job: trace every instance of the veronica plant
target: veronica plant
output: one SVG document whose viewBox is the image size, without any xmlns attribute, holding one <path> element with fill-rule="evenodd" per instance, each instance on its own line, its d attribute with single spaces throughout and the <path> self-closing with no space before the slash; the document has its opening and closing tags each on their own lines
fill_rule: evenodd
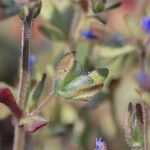
<svg viewBox="0 0 150 150">
<path fill-rule="evenodd" d="M 46 24 L 40 25 L 40 31 L 51 40 L 64 42 L 72 45 L 69 52 L 65 54 L 56 67 L 53 78 L 53 83 L 50 92 L 44 100 L 40 101 L 41 96 L 46 82 L 47 75 L 44 73 L 39 81 L 32 87 L 30 85 L 31 78 L 30 77 L 36 58 L 31 54 L 30 49 L 33 20 L 39 15 L 42 4 L 41 0 L 25 0 L 25 2 L 9 0 L 0 0 L 0 21 L 19 13 L 22 26 L 22 32 L 21 30 L 22 37 L 21 42 L 19 78 L 17 97 L 7 85 L 0 85 L 0 102 L 7 106 L 13 114 L 13 118 L 12 121 L 15 128 L 13 150 L 23 150 L 25 141 L 25 133 L 33 133 L 42 127 L 48 124 L 49 120 L 41 115 L 41 111 L 44 106 L 48 104 L 49 100 L 54 96 L 60 97 L 70 102 L 74 102 L 82 100 L 96 101 L 100 99 L 99 94 L 104 86 L 104 84 L 109 72 L 107 68 L 102 68 L 96 67 L 87 58 L 90 53 L 91 55 L 91 49 L 94 50 L 93 46 L 97 41 L 97 45 L 102 43 L 106 46 L 111 46 L 111 49 L 104 49 L 105 55 L 97 49 L 100 54 L 100 56 L 104 58 L 116 58 L 123 54 L 127 54 L 133 51 L 134 47 L 123 47 L 129 41 L 122 34 L 116 33 L 108 33 L 108 31 L 102 30 L 99 26 L 92 26 L 81 30 L 79 35 L 89 40 L 90 46 L 90 50 L 87 51 L 85 55 L 85 60 L 79 56 L 81 52 L 77 54 L 73 50 L 77 48 L 81 41 L 75 41 L 73 29 L 77 29 L 80 19 L 80 14 L 76 17 L 75 9 L 74 5 L 68 5 L 64 11 L 61 11 L 53 4 L 53 12 Z M 132 149 L 137 148 L 143 149 L 145 145 L 144 141 L 146 141 L 144 133 L 145 131 L 143 105 L 137 103 L 135 109 L 131 102 L 128 107 L 127 122 L 125 130 L 127 142 Z M 105 0 L 80 0 L 73 3 L 79 4 L 79 5 L 87 18 L 89 9 L 90 7 L 92 15 L 103 23 L 103 25 L 107 23 L 103 17 L 102 19 L 101 13 L 104 13 L 111 9 L 115 8 L 121 5 L 120 1 L 113 2 Z M 135 43 L 142 48 L 143 48 L 140 54 L 141 62 L 141 71 L 137 76 L 138 83 L 145 90 L 149 91 L 150 78 L 149 77 L 144 69 L 146 53 L 143 41 L 139 41 L 138 32 L 134 32 L 133 37 L 138 37 Z M 142 20 L 142 26 L 145 31 L 150 32 L 150 18 L 146 15 Z M 96 138 L 96 150 L 105 150 L 106 148 L 105 144 L 100 138 Z M 111 87 L 109 97 L 112 97 L 116 89 L 115 85 Z M 134 21 L 129 16 L 129 25 L 136 29 L 130 21 Z M 85 67 L 87 62 L 92 64 L 89 68 Z M 106 98 L 106 94 L 100 95 Z M 97 50 L 95 57 L 98 56 Z M 116 49 L 112 51 L 112 47 Z M 117 120 L 114 116 L 115 120 L 117 123 Z M 119 46 L 119 49 L 115 48 Z M 101 64 L 96 66 L 102 66 Z M 113 105 L 114 100 L 111 104 Z"/>
<path fill-rule="evenodd" d="M 41 8 L 41 4 L 42 4 L 40 0 L 31 0 L 24 3 L 19 2 L 16 4 L 11 1 L 6 2 L 4 1 L 0 2 L 0 8 L 4 9 L 2 16 L 2 19 L 8 16 L 14 15 L 19 11 L 19 16 L 21 20 L 22 26 L 22 34 L 20 62 L 19 79 L 19 85 L 17 93 L 17 99 L 14 95 L 10 89 L 6 86 L 1 86 L 0 91 L 0 102 L 7 106 L 11 111 L 14 115 L 13 120 L 13 124 L 15 128 L 13 150 L 20 150 L 24 149 L 25 137 L 25 132 L 31 133 L 35 132 L 40 128 L 46 125 L 50 120 L 43 118 L 40 114 L 41 109 L 45 106 L 52 97 L 52 96 L 57 95 L 69 100 L 88 100 L 92 98 L 96 94 L 101 91 L 101 90 L 104 85 L 104 81 L 108 75 L 108 69 L 104 68 L 99 68 L 90 72 L 83 71 L 82 67 L 79 62 L 75 60 L 75 53 L 71 52 L 67 53 L 57 66 L 56 70 L 53 81 L 54 79 L 52 90 L 44 100 L 40 103 L 40 97 L 44 88 L 46 78 L 46 74 L 44 74 L 39 82 L 34 86 L 32 90 L 29 84 L 31 80 L 30 77 L 35 58 L 34 56 L 30 54 L 30 46 L 32 29 L 32 25 L 35 18 L 39 15 Z M 15 7 L 17 9 L 9 15 L 6 13 L 11 11 L 11 7 Z M 68 31 L 64 30 L 64 35 L 67 39 Z M 59 22 L 55 22 L 59 27 L 63 29 Z M 65 21 L 63 26 L 65 26 Z M 45 26 L 43 29 L 45 30 Z"/>
</svg>

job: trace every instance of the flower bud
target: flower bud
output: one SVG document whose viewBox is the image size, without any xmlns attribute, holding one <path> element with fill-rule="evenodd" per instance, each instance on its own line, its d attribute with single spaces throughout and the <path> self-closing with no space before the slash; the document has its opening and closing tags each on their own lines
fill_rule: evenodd
<svg viewBox="0 0 150 150">
<path fill-rule="evenodd" d="M 105 7 L 105 5 L 106 1 L 104 0 L 91 0 L 92 8 L 94 13 L 99 13 L 103 11 L 104 11 Z"/>
<path fill-rule="evenodd" d="M 130 103 L 128 107 L 128 113 L 127 117 L 125 130 L 126 135 L 126 139 L 128 143 L 131 148 L 143 148 L 144 146 L 144 135 L 143 118 L 143 109 L 142 105 L 138 103 L 137 105 L 136 103 L 136 107 L 133 107 L 132 103 Z"/>
<path fill-rule="evenodd" d="M 32 20 L 36 18 L 39 14 L 41 10 L 42 3 L 41 0 L 31 0 L 29 4 L 27 5 L 23 5 L 20 10 L 19 16 L 22 21 L 24 21 L 28 18 L 30 20 Z"/>
</svg>

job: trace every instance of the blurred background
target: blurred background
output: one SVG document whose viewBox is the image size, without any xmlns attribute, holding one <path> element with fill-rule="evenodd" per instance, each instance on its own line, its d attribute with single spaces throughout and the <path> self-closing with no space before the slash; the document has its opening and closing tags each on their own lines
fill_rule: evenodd
<svg viewBox="0 0 150 150">
<path fill-rule="evenodd" d="M 46 118 L 50 120 L 48 125 L 34 133 L 26 135 L 26 150 L 95 150 L 95 139 L 98 137 L 102 137 L 102 141 L 106 143 L 108 150 L 128 150 L 130 149 L 126 143 L 124 129 L 127 109 L 129 102 L 140 102 L 140 97 L 136 90 L 139 86 L 135 78 L 139 65 L 139 50 L 134 43 L 135 36 L 143 42 L 146 38 L 147 34 L 140 28 L 140 19 L 144 12 L 142 12 L 143 7 L 146 8 L 142 1 L 130 0 L 122 0 L 122 3 L 120 7 L 108 11 L 102 12 L 100 17 L 94 17 L 90 4 L 88 11 L 85 11 L 79 1 L 73 0 L 43 0 L 42 9 L 39 17 L 34 20 L 32 32 L 31 53 L 34 57 L 31 74 L 31 79 L 35 82 L 40 80 L 43 73 L 47 73 L 48 78 L 43 92 L 41 98 L 42 99 L 47 95 L 51 88 L 52 83 L 52 79 L 55 74 L 55 67 L 64 54 L 70 50 L 77 51 L 76 58 L 81 64 L 86 72 L 95 68 L 106 67 L 109 69 L 109 76 L 101 92 L 95 97 L 93 101 L 79 101 L 71 102 L 59 97 L 55 97 L 44 109 L 42 113 Z M 18 16 L 14 16 L 7 19 L 0 21 L 0 81 L 6 83 L 16 90 L 18 85 L 18 74 L 19 62 L 21 35 L 21 22 Z M 0 150 L 10 150 L 13 142 L 13 127 L 11 124 L 11 115 L 8 108 L 1 104 L 0 105 Z M 82 31 L 91 27 L 97 39 L 92 39 L 85 35 Z M 146 96 L 149 98 L 149 94 L 147 92 Z M 149 13 L 147 7 L 146 12 Z M 149 53 L 147 57 L 149 58 Z"/>
</svg>

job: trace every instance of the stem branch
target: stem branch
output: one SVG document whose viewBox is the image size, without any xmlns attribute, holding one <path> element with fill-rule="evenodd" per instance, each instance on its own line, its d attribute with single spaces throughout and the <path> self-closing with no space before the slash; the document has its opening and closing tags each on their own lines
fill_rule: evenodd
<svg viewBox="0 0 150 150">
<path fill-rule="evenodd" d="M 41 104 L 39 104 L 39 105 L 34 111 L 29 114 L 29 116 L 32 116 L 38 114 L 44 106 L 48 103 L 49 99 L 53 97 L 55 92 L 53 91 L 49 93 L 47 97 L 43 100 Z"/>
<path fill-rule="evenodd" d="M 32 11 L 30 11 L 28 16 L 26 18 L 22 23 L 22 38 L 21 47 L 20 64 L 19 81 L 18 97 L 17 102 L 19 106 L 22 110 L 24 110 L 25 102 L 26 101 L 29 87 L 29 70 L 28 65 L 30 49 L 31 30 L 32 26 Z M 14 137 L 13 150 L 23 150 L 24 148 L 25 138 L 25 134 L 23 129 L 18 127 L 20 126 L 18 124 L 16 121 L 15 128 Z"/>
</svg>

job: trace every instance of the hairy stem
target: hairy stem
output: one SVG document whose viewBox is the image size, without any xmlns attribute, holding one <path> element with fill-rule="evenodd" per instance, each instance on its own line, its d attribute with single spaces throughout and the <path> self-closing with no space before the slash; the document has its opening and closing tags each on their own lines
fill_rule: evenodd
<svg viewBox="0 0 150 150">
<path fill-rule="evenodd" d="M 27 98 L 27 95 L 29 87 L 29 69 L 28 65 L 30 48 L 31 28 L 32 28 L 32 11 L 29 11 L 29 15 L 26 18 L 22 23 L 22 39 L 21 46 L 20 63 L 19 81 L 18 97 L 17 102 L 19 106 L 22 110 L 24 110 L 25 102 Z M 18 127 L 20 126 L 18 124 L 16 121 L 15 127 L 14 140 L 13 146 L 13 150 L 23 150 L 24 148 L 25 138 L 25 134 L 23 129 Z"/>
<path fill-rule="evenodd" d="M 27 19 L 23 22 L 22 29 L 22 45 L 20 59 L 20 79 L 19 84 L 18 99 L 18 103 L 21 108 L 24 109 L 25 102 L 27 95 L 27 93 L 29 85 L 29 69 L 28 65 L 29 55 L 30 44 L 31 32 L 32 20 L 28 19 Z"/>
<path fill-rule="evenodd" d="M 147 143 L 147 131 L 146 133 L 148 126 L 147 128 L 148 124 L 146 124 L 147 122 L 148 116 L 147 115 L 149 114 L 147 110 L 147 105 L 144 104 L 144 101 L 143 103 L 143 111 L 144 125 L 144 130 L 143 128 L 144 132 L 143 130 L 144 134 L 144 150 L 147 150 L 147 146 L 148 148 Z"/>
</svg>

